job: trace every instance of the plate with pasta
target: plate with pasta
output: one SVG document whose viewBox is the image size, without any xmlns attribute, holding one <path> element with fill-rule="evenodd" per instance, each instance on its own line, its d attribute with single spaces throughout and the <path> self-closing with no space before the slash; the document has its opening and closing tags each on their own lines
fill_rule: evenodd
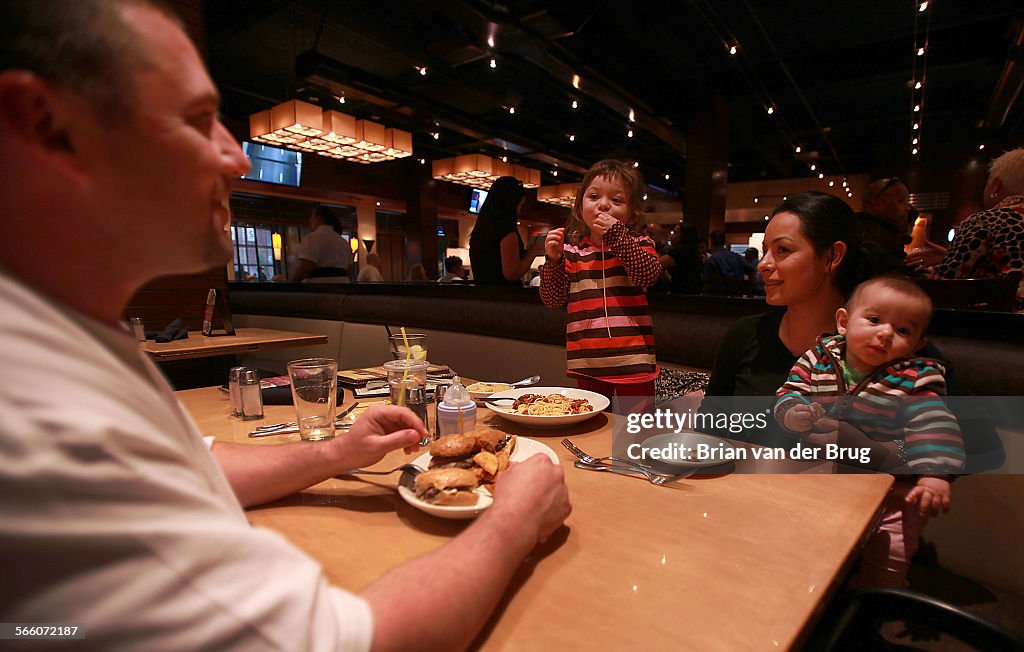
<svg viewBox="0 0 1024 652">
<path fill-rule="evenodd" d="M 488 397 L 488 406 L 497 414 L 508 420 L 537 428 L 551 428 L 579 423 L 599 414 L 609 407 L 609 400 L 605 396 L 591 391 L 562 387 L 528 387 L 497 392 Z M 497 401 L 493 399 L 509 399 Z"/>
</svg>

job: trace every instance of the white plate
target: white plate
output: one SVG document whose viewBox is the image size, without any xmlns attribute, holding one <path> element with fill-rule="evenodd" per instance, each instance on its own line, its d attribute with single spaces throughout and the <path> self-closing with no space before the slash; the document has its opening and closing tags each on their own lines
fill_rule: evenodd
<svg viewBox="0 0 1024 652">
<path fill-rule="evenodd" d="M 488 391 L 484 392 L 474 391 L 468 391 L 471 398 L 475 400 L 491 396 L 494 393 Z M 508 386 L 510 389 L 514 389 L 510 383 L 500 383 L 496 382 L 486 382 L 485 384 L 495 385 L 499 384 Z M 471 383 L 467 388 L 471 386 L 477 383 Z M 501 390 L 504 391 L 509 391 L 507 390 Z"/>
<path fill-rule="evenodd" d="M 610 403 L 608 398 L 602 395 L 591 391 L 562 387 L 525 387 L 495 393 L 489 398 L 517 398 L 525 394 L 536 394 L 540 395 L 561 394 L 571 398 L 586 399 L 593 408 L 592 412 L 568 415 L 531 415 L 512 413 L 510 400 L 498 403 L 489 402 L 485 404 L 497 414 L 506 419 L 536 428 L 552 428 L 579 423 L 593 417 L 607 409 Z"/>
<path fill-rule="evenodd" d="M 646 449 L 657 448 L 669 453 L 673 457 L 665 457 L 658 459 L 649 456 L 644 459 L 629 458 L 656 467 L 661 465 L 684 469 L 694 469 L 718 466 L 729 462 L 728 454 L 736 447 L 725 439 L 715 436 L 702 433 L 687 432 L 667 433 L 652 436 L 646 439 L 640 444 L 642 452 Z M 697 447 L 702 444 L 709 446 L 716 458 L 711 459 L 697 459 Z M 686 453 L 690 457 L 679 457 L 687 449 Z"/>
<path fill-rule="evenodd" d="M 437 505 L 421 500 L 416 496 L 414 491 L 400 484 L 398 490 L 401 497 L 409 504 L 429 514 L 443 518 L 452 519 L 470 519 L 475 517 L 492 505 L 493 499 L 486 490 L 479 488 L 476 491 L 479 497 L 476 506 L 449 506 Z M 554 464 L 559 465 L 559 460 L 555 452 L 548 446 L 538 441 L 524 437 L 517 436 L 515 447 L 509 461 L 521 462 L 537 454 L 545 454 Z M 411 463 L 427 469 L 432 457 L 428 452 L 411 461 Z"/>
</svg>

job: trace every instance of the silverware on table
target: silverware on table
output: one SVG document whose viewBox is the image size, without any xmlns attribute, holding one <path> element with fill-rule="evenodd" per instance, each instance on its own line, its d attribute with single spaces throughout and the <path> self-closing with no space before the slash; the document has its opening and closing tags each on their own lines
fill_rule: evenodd
<svg viewBox="0 0 1024 652">
<path fill-rule="evenodd" d="M 618 473 L 621 474 L 636 474 L 644 476 L 650 483 L 658 486 L 662 486 L 690 476 L 695 472 L 692 470 L 676 475 L 667 475 L 637 467 L 615 464 L 589 463 L 582 460 L 578 460 L 573 464 L 577 468 L 587 470 Z"/>
<path fill-rule="evenodd" d="M 566 438 L 560 442 L 563 446 L 579 459 L 587 463 L 599 464 L 606 462 L 611 462 L 627 466 L 635 467 L 643 470 L 658 473 L 649 465 L 643 464 L 634 460 L 625 459 L 613 456 L 595 457 L 586 453 L 574 445 L 571 441 Z"/>
<path fill-rule="evenodd" d="M 290 434 L 298 432 L 297 421 L 284 422 L 284 423 L 264 425 L 256 428 L 247 435 L 251 438 L 282 434 Z M 345 429 L 352 426 L 350 424 L 339 424 L 339 422 L 358 407 L 361 404 L 357 401 L 336 416 L 335 423 L 335 428 Z"/>
<path fill-rule="evenodd" d="M 360 469 L 351 469 L 343 471 L 334 477 L 342 479 L 348 476 L 355 475 L 389 475 L 399 471 L 406 473 L 410 473 L 414 476 L 426 471 L 421 467 L 410 463 L 406 463 L 392 469 L 384 471 L 379 471 Z"/>
<path fill-rule="evenodd" d="M 514 387 L 523 387 L 532 385 L 536 383 L 540 380 L 541 376 L 539 375 L 535 375 L 530 377 L 510 384 Z"/>
</svg>

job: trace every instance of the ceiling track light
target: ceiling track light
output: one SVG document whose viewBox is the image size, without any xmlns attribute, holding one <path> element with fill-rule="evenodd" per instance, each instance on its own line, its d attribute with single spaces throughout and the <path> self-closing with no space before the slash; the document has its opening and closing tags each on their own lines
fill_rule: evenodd
<svg viewBox="0 0 1024 652">
<path fill-rule="evenodd" d="M 766 111 L 768 115 L 773 115 L 775 112 L 775 106 L 773 105 L 769 105 L 766 107 Z"/>
<path fill-rule="evenodd" d="M 493 69 L 496 69 L 497 65 L 496 60 L 495 58 L 491 58 L 489 62 L 489 67 Z"/>
</svg>

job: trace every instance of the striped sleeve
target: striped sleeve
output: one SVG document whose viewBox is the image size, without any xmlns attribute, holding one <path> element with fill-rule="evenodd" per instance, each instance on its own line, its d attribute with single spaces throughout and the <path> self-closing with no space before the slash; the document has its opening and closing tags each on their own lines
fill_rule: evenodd
<svg viewBox="0 0 1024 652">
<path fill-rule="evenodd" d="M 945 381 L 941 371 L 933 366 L 926 365 L 914 370 L 906 370 L 908 375 L 917 372 L 914 381 L 914 389 L 904 408 L 905 418 L 904 450 L 908 469 L 914 474 L 948 474 L 962 471 L 965 463 L 965 454 L 962 436 L 955 416 L 949 411 L 942 398 L 945 393 Z"/>
<path fill-rule="evenodd" d="M 802 355 L 791 369 L 787 380 L 776 392 L 777 400 L 774 410 L 774 416 L 777 422 L 784 427 L 784 418 L 786 413 L 798 404 L 811 404 L 810 396 L 812 395 L 811 378 L 811 371 L 816 363 L 816 357 L 817 348 L 809 350 Z"/>
<path fill-rule="evenodd" d="M 645 236 L 635 237 L 621 222 L 617 222 L 604 234 L 604 240 L 608 245 L 610 250 L 621 260 L 631 282 L 641 290 L 645 290 L 658 281 L 662 271 L 660 260 L 651 240 Z"/>
<path fill-rule="evenodd" d="M 568 263 L 563 255 L 562 259 L 556 262 L 546 261 L 540 268 L 541 277 L 540 292 L 542 301 L 547 308 L 558 308 L 567 305 L 570 283 L 566 267 Z"/>
</svg>

